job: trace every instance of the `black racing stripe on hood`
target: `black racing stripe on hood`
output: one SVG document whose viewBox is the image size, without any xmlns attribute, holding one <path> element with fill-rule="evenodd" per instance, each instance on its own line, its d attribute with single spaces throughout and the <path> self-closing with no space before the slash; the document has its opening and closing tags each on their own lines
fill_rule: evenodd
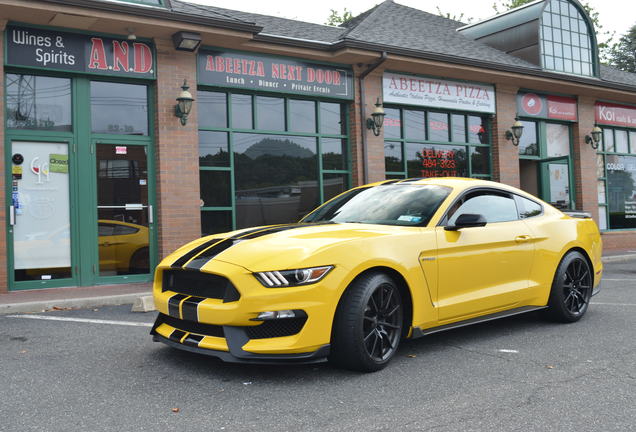
<svg viewBox="0 0 636 432">
<path fill-rule="evenodd" d="M 242 241 L 256 238 L 288 230 L 332 223 L 327 221 L 326 223 L 306 224 L 298 224 L 282 225 L 269 228 L 262 228 L 241 233 L 220 242 L 210 247 L 202 252 L 194 259 L 187 263 L 184 268 L 192 270 L 199 270 L 212 259 L 219 254 L 234 245 Z"/>
<path fill-rule="evenodd" d="M 222 240 L 219 239 L 213 239 L 200 245 L 178 258 L 171 266 L 173 268 L 180 268 L 191 259 L 196 256 L 201 252 L 216 243 Z"/>
</svg>

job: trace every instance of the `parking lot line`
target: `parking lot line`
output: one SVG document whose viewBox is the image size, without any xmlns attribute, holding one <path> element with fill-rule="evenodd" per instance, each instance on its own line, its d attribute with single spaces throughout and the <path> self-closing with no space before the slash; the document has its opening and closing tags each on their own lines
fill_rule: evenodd
<svg viewBox="0 0 636 432">
<path fill-rule="evenodd" d="M 636 306 L 636 304 L 632 303 L 615 303 L 597 302 L 592 302 L 589 304 L 594 305 L 602 305 L 621 306 L 632 306 L 632 307 Z"/>
<path fill-rule="evenodd" d="M 617 279 L 607 278 L 603 278 L 602 281 L 629 281 L 636 282 L 636 278 L 626 279 Z"/>
<path fill-rule="evenodd" d="M 64 317 L 45 316 L 39 315 L 8 315 L 7 318 L 13 318 L 36 319 L 41 320 L 60 321 L 73 322 L 88 323 L 97 324 L 118 325 L 129 326 L 152 327 L 153 323 L 140 322 L 122 321 L 91 319 Z"/>
</svg>

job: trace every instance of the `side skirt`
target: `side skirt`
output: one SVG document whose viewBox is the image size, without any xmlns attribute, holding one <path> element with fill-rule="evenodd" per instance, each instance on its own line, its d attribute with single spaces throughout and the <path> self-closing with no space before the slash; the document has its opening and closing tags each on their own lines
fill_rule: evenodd
<svg viewBox="0 0 636 432">
<path fill-rule="evenodd" d="M 453 329 L 503 318 L 543 309 L 547 308 L 547 306 L 525 306 L 517 308 L 499 312 L 470 319 L 425 329 L 422 329 L 418 327 L 413 327 L 411 339 L 413 339 L 440 332 Z"/>
</svg>

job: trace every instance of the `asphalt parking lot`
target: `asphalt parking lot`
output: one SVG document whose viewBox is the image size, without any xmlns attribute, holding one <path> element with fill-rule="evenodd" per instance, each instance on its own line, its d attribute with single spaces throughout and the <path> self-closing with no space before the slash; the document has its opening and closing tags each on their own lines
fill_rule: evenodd
<svg viewBox="0 0 636 432">
<path fill-rule="evenodd" d="M 0 431 L 242 431 L 246 430 L 317 431 L 623 431 L 636 430 L 636 261 L 606 264 L 603 291 L 595 297 L 583 321 L 568 325 L 549 323 L 534 313 L 450 331 L 403 343 L 398 355 L 386 370 L 373 374 L 358 374 L 322 365 L 272 367 L 227 364 L 203 356 L 177 351 L 151 341 L 148 331 L 155 313 L 131 313 L 129 306 L 49 312 L 34 315 L 49 318 L 78 319 L 73 321 L 0 316 Z"/>
</svg>

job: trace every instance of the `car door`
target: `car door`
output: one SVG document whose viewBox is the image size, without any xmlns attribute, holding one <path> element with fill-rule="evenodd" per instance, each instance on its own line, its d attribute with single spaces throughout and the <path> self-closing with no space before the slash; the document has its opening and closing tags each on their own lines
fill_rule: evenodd
<svg viewBox="0 0 636 432">
<path fill-rule="evenodd" d="M 451 206 L 446 216 L 442 221 L 442 225 L 453 226 L 458 217 L 463 214 L 482 214 L 487 222 L 485 226 L 463 228 L 456 230 L 448 230 L 443 226 L 436 227 L 436 233 L 438 249 L 438 308 L 440 321 L 449 321 L 481 315 L 513 307 L 524 299 L 527 294 L 529 284 L 528 280 L 534 256 L 534 248 L 529 228 L 519 216 L 513 195 L 504 191 L 494 190 L 479 190 L 468 192 Z"/>
</svg>

